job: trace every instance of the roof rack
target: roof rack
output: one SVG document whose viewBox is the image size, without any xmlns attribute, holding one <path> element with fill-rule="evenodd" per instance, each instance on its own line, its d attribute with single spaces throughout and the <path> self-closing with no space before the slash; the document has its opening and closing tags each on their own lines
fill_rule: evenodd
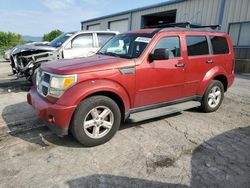
<svg viewBox="0 0 250 188">
<path fill-rule="evenodd" d="M 191 28 L 196 29 L 209 28 L 213 30 L 217 30 L 215 29 L 222 27 L 219 25 L 203 25 L 205 26 L 189 23 L 191 22 L 179 22 L 175 23 L 163 24 L 157 27 L 158 29 L 153 33 L 158 33 L 160 31 L 164 29 L 176 27 L 182 28 L 193 29 Z M 152 26 L 148 27 L 149 28 L 154 28 L 156 27 Z"/>
</svg>

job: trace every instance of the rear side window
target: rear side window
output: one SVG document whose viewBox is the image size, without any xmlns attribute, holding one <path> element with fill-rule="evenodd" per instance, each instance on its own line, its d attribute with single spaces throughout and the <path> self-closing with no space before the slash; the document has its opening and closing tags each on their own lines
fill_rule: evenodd
<svg viewBox="0 0 250 188">
<path fill-rule="evenodd" d="M 169 50 L 169 56 L 170 60 L 172 58 L 179 57 L 181 56 L 180 47 L 180 41 L 179 37 L 167 37 L 160 39 L 160 40 L 155 47 L 154 50 L 157 49 L 159 49 L 164 48 Z"/>
<path fill-rule="evenodd" d="M 227 54 L 229 53 L 229 49 L 227 41 L 225 37 L 211 36 L 210 37 L 210 38 L 212 45 L 213 50 L 213 54 Z"/>
<path fill-rule="evenodd" d="M 103 33 L 97 33 L 98 40 L 99 46 L 100 47 L 101 47 L 108 41 L 113 37 L 115 36 L 115 34 Z"/>
<path fill-rule="evenodd" d="M 209 54 L 209 48 L 206 36 L 187 36 L 187 42 L 188 56 L 192 56 L 207 55 Z"/>
</svg>

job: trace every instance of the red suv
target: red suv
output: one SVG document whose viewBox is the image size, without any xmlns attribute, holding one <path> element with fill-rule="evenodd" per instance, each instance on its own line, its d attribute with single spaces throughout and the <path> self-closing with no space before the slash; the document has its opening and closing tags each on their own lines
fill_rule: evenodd
<svg viewBox="0 0 250 188">
<path fill-rule="evenodd" d="M 227 34 L 208 30 L 177 28 L 165 28 L 163 29 L 148 29 L 120 34 L 109 41 L 102 47 L 96 55 L 90 57 L 68 60 L 60 60 L 42 65 L 37 74 L 36 85 L 28 92 L 27 100 L 35 109 L 39 118 L 48 122 L 48 126 L 59 136 L 67 135 L 69 130 L 79 142 L 86 146 L 94 146 L 105 143 L 113 137 L 122 122 L 129 118 L 135 121 L 139 121 L 169 114 L 196 107 L 200 107 L 205 112 L 212 112 L 217 110 L 223 101 L 224 94 L 232 84 L 234 79 L 234 55 L 232 43 Z"/>
</svg>

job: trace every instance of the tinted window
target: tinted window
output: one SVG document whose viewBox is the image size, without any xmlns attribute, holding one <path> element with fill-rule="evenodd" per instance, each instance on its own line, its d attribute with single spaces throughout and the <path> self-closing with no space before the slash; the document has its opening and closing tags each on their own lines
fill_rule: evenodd
<svg viewBox="0 0 250 188">
<path fill-rule="evenodd" d="M 213 54 L 225 54 L 229 53 L 229 51 L 228 44 L 226 38 L 222 37 L 212 36 L 210 38 L 212 45 L 213 50 Z"/>
<path fill-rule="evenodd" d="M 188 55 L 190 56 L 205 55 L 209 54 L 209 49 L 207 40 L 206 36 L 189 36 L 188 38 L 187 36 L 187 41 Z"/>
<path fill-rule="evenodd" d="M 98 33 L 97 35 L 98 39 L 99 47 L 101 47 L 108 41 L 113 37 L 116 35 L 114 34 L 102 33 Z"/>
<path fill-rule="evenodd" d="M 160 40 L 157 44 L 154 49 L 159 49 L 164 48 L 169 50 L 169 58 L 173 58 L 182 56 L 181 55 L 180 50 L 180 42 L 179 37 L 167 37 L 160 39 Z"/>
<path fill-rule="evenodd" d="M 93 38 L 92 34 L 83 34 L 85 35 L 80 35 L 73 39 L 72 44 L 72 48 L 89 48 L 93 47 Z"/>
</svg>

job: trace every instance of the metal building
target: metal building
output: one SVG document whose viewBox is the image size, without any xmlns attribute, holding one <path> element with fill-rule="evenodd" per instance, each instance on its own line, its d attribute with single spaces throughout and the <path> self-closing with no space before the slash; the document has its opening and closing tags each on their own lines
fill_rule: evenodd
<svg viewBox="0 0 250 188">
<path fill-rule="evenodd" d="M 136 30 L 149 27 L 156 27 L 162 24 L 177 22 L 184 22 L 186 21 L 202 25 L 213 25 L 217 24 L 221 25 L 221 30 L 230 34 L 235 48 L 235 55 L 237 60 L 237 71 L 242 72 L 250 72 L 250 0 L 170 0 L 163 3 L 156 4 L 151 6 L 144 7 L 97 18 L 83 21 L 81 23 L 82 30 L 116 30 L 122 32 L 132 30 Z"/>
</svg>

